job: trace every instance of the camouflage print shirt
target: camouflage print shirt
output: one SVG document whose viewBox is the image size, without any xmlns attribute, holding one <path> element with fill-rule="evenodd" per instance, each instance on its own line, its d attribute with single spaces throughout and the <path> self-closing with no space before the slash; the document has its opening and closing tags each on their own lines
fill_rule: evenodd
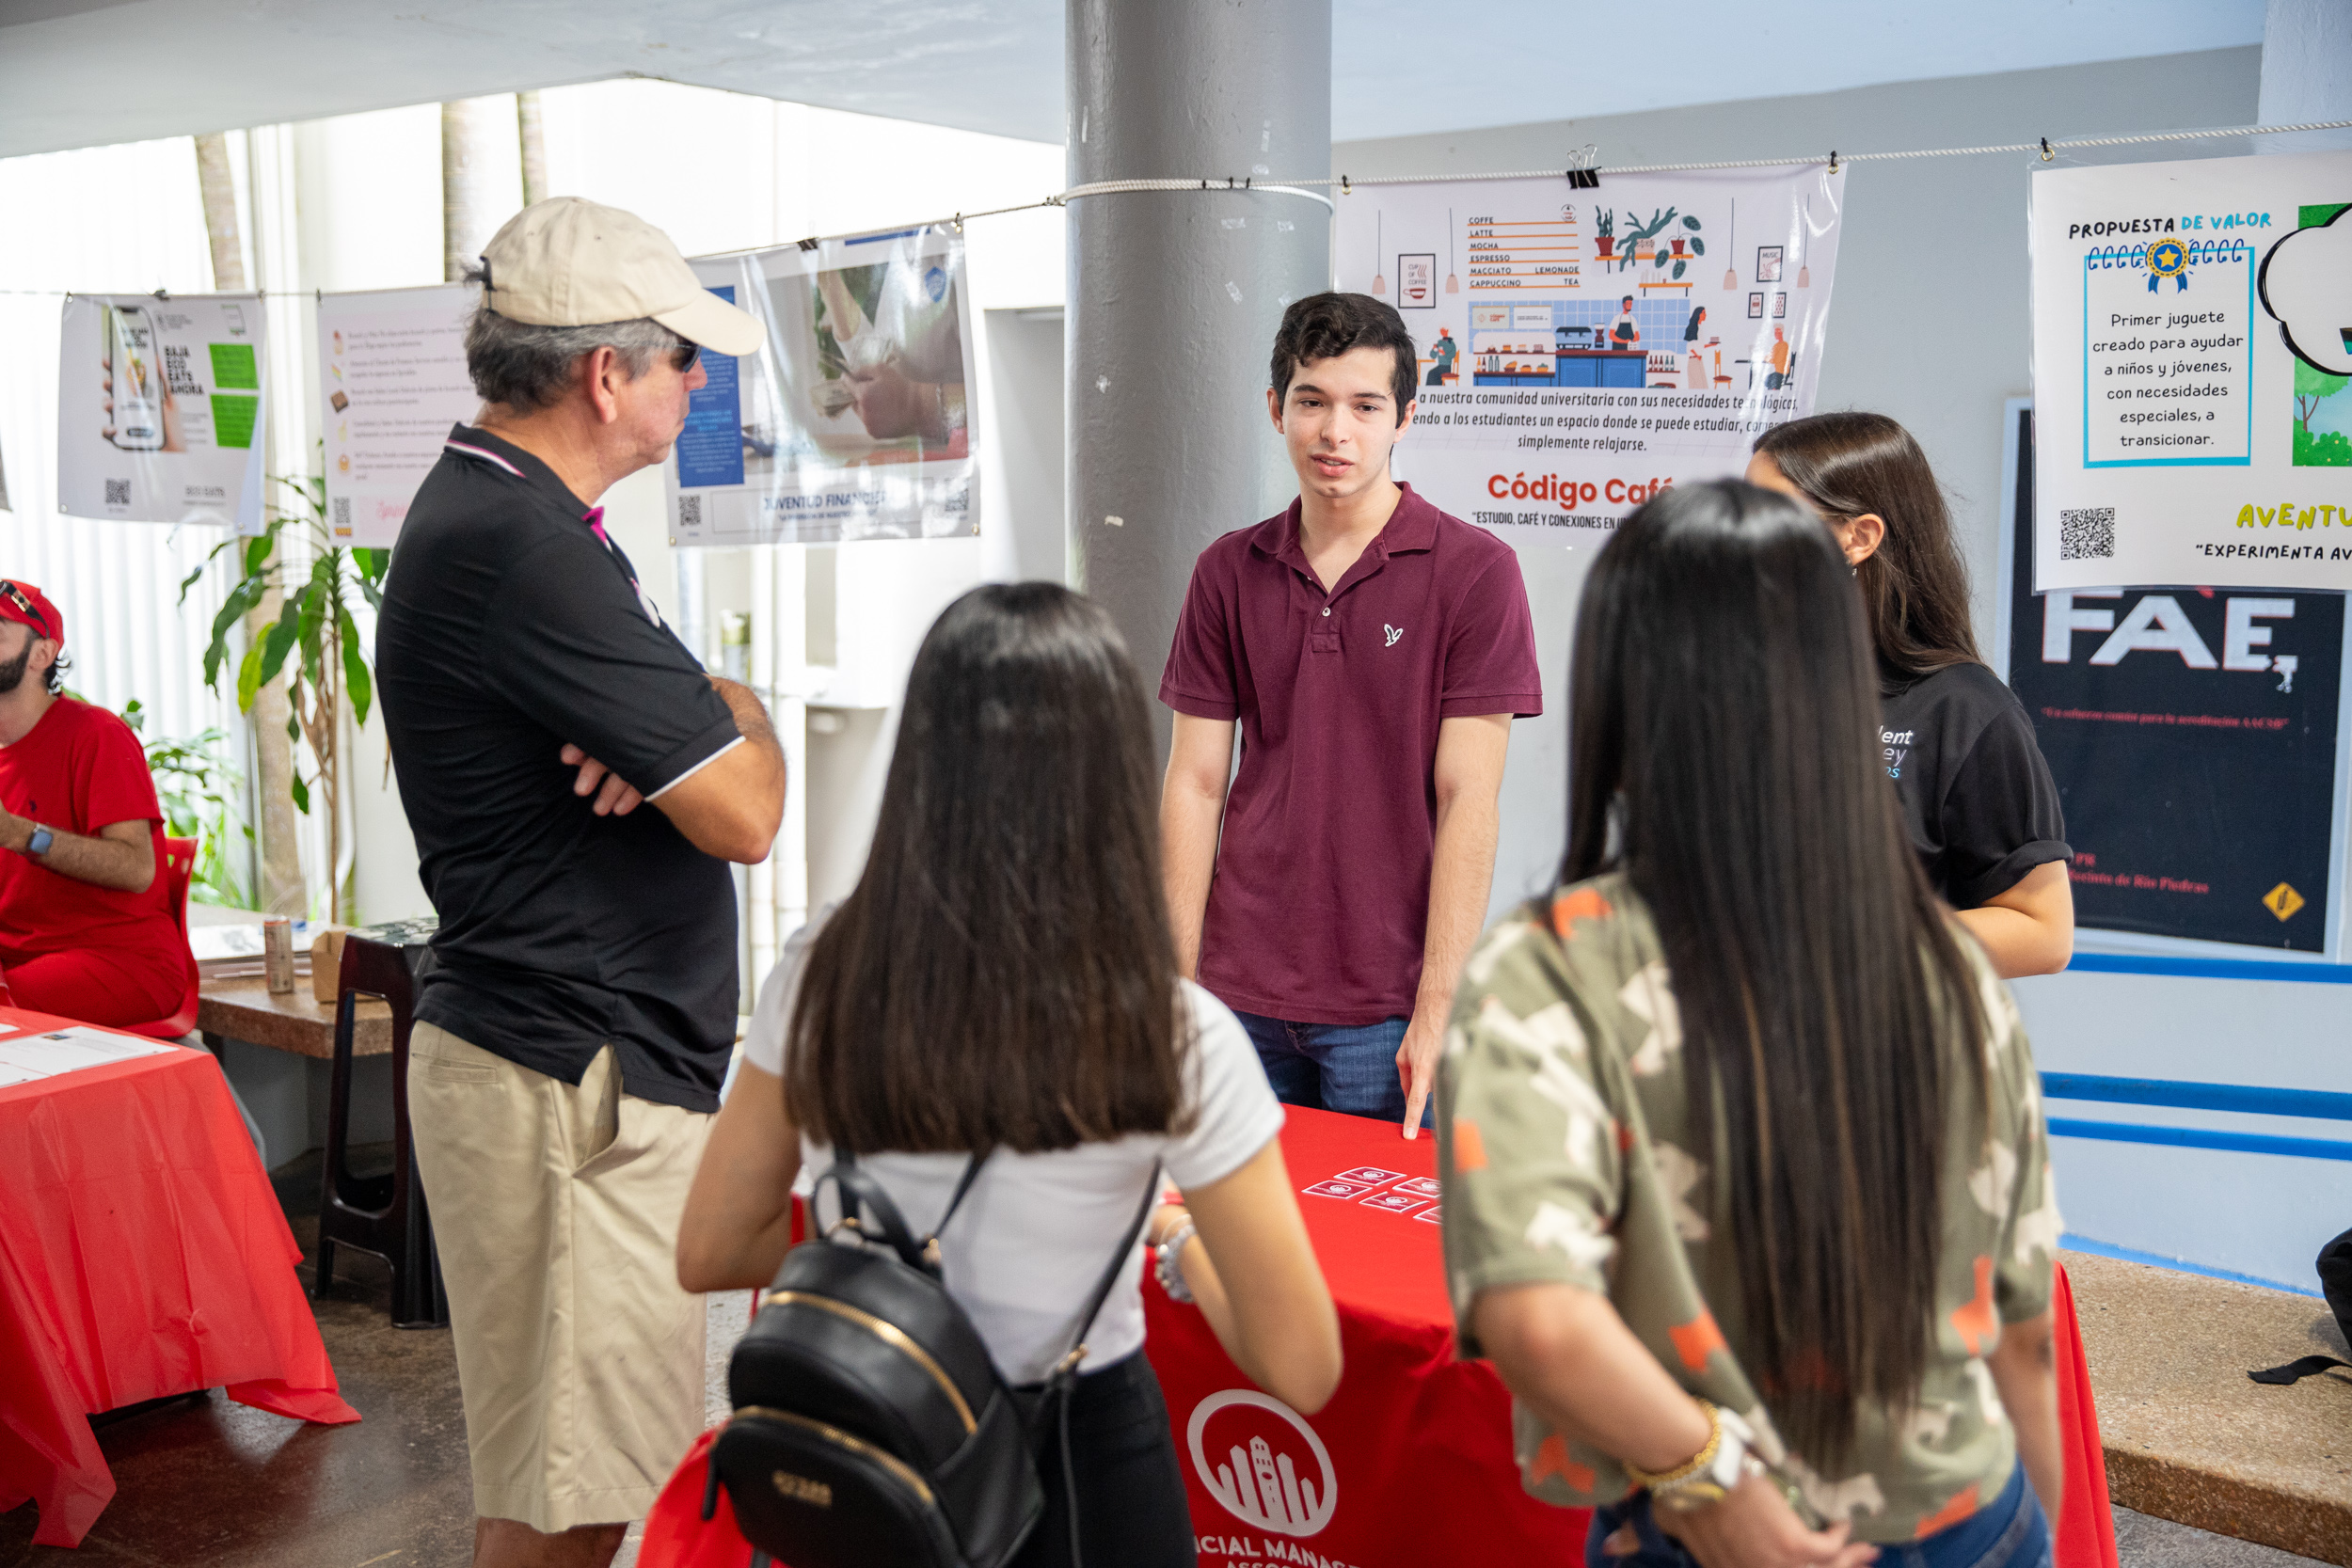
<svg viewBox="0 0 2352 1568">
<path fill-rule="evenodd" d="M 1988 1125 L 1979 1120 L 1974 1095 L 1956 1095 L 1944 1184 L 1944 1238 L 1933 1344 L 1916 1409 L 1859 1408 L 1851 1453 L 1830 1477 L 1783 1449 L 1745 1370 L 1739 1287 L 1720 1188 L 1696 1158 L 1676 1000 L 1653 919 L 1622 873 L 1563 888 L 1546 904 L 1526 904 L 1488 930 L 1464 971 L 1438 1078 L 1444 1254 L 1463 1355 L 1480 1355 L 1470 1318 L 1473 1300 L 1485 1289 L 1553 1280 L 1607 1294 L 1629 1328 L 1686 1390 L 1749 1417 L 1759 1432 L 1758 1451 L 1823 1520 L 1851 1519 L 1856 1540 L 1899 1543 L 1953 1525 L 1999 1494 L 2014 1465 L 2014 1438 L 1985 1360 L 2006 1323 L 2034 1318 L 2049 1307 L 2059 1219 L 2046 1164 L 2046 1137 L 2030 1053 L 2012 999 L 1970 941 L 1961 942 L 1979 975 L 1993 1096 Z M 1522 1404 L 1515 1410 L 1516 1450 L 1528 1491 L 1564 1506 L 1616 1501 L 1630 1485 L 1612 1457 L 1553 1433 Z"/>
</svg>

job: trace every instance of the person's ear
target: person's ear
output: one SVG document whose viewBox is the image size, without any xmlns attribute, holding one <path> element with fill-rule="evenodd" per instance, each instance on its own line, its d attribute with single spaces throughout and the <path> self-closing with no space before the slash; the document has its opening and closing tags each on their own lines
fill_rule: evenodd
<svg viewBox="0 0 2352 1568">
<path fill-rule="evenodd" d="M 1282 392 L 1270 386 L 1266 392 L 1267 407 L 1271 423 L 1278 434 L 1285 434 L 1281 407 Z"/>
<path fill-rule="evenodd" d="M 583 370 L 589 400 L 599 424 L 612 424 L 620 417 L 618 387 L 625 378 L 618 355 L 611 345 L 600 345 L 582 357 Z"/>
<path fill-rule="evenodd" d="M 1875 554 L 1884 540 L 1886 530 L 1883 517 L 1876 514 L 1866 513 L 1853 518 L 1840 533 L 1840 543 L 1851 564 L 1856 565 Z"/>
<path fill-rule="evenodd" d="M 61 646 L 52 640 L 36 636 L 31 641 L 31 656 L 27 666 L 30 673 L 44 673 L 56 664 Z"/>
<path fill-rule="evenodd" d="M 1409 428 L 1418 407 L 1418 400 L 1416 398 L 1406 403 L 1396 427 L 1396 436 L 1401 438 Z"/>
</svg>

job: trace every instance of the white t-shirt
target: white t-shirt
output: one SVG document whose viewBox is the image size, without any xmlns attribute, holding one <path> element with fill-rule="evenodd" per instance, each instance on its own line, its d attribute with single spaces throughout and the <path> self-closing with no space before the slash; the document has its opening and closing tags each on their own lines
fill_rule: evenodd
<svg viewBox="0 0 2352 1568">
<path fill-rule="evenodd" d="M 1185 1135 L 1138 1135 L 1036 1155 L 999 1150 L 990 1158 L 940 1243 L 946 1288 L 975 1325 L 1003 1376 L 1016 1385 L 1042 1379 L 1072 1347 L 1087 1300 L 1136 1214 L 1156 1159 L 1181 1189 L 1193 1190 L 1229 1177 L 1279 1134 L 1284 1118 L 1248 1036 L 1228 1007 L 1192 982 L 1178 986 L 1195 1039 L 1186 1060 L 1197 1125 Z M 928 1234 L 945 1210 L 968 1156 L 944 1153 L 861 1153 L 859 1163 L 883 1186 L 917 1237 Z M 760 990 L 744 1046 L 745 1062 L 781 1076 L 786 1032 L 806 952 L 819 925 L 814 919 L 791 939 Z M 1089 1333 L 1084 1371 L 1100 1370 L 1140 1348 L 1145 1338 L 1139 1279 L 1146 1250 L 1138 1246 L 1124 1265 Z M 803 1180 L 831 1167 L 832 1149 L 803 1135 Z M 837 1193 L 827 1182 L 813 1216 L 819 1229 L 838 1217 Z"/>
</svg>

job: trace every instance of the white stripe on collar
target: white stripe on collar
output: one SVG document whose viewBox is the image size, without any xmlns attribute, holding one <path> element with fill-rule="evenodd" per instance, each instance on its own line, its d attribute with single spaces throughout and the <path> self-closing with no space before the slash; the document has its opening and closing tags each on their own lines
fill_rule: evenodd
<svg viewBox="0 0 2352 1568">
<path fill-rule="evenodd" d="M 500 454 L 486 449 L 464 443 L 454 439 L 447 439 L 445 443 L 445 449 L 489 461 L 514 477 L 526 477 L 519 468 Z"/>
</svg>

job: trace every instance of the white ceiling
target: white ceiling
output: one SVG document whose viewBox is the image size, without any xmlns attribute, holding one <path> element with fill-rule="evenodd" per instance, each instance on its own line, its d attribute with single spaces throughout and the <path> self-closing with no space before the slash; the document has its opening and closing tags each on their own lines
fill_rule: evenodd
<svg viewBox="0 0 2352 1568">
<path fill-rule="evenodd" d="M 0 0 L 0 156 L 282 121 L 632 73 L 1043 141 L 1062 139 L 1062 3 L 1054 0 L 421 0 L 421 10 L 334 0 Z M 1648 13 L 1583 0 L 1490 0 L 1459 10 L 1426 0 L 1334 0 L 1334 138 L 1443 131 L 2259 43 L 2265 0 L 1691 0 Z"/>
</svg>

